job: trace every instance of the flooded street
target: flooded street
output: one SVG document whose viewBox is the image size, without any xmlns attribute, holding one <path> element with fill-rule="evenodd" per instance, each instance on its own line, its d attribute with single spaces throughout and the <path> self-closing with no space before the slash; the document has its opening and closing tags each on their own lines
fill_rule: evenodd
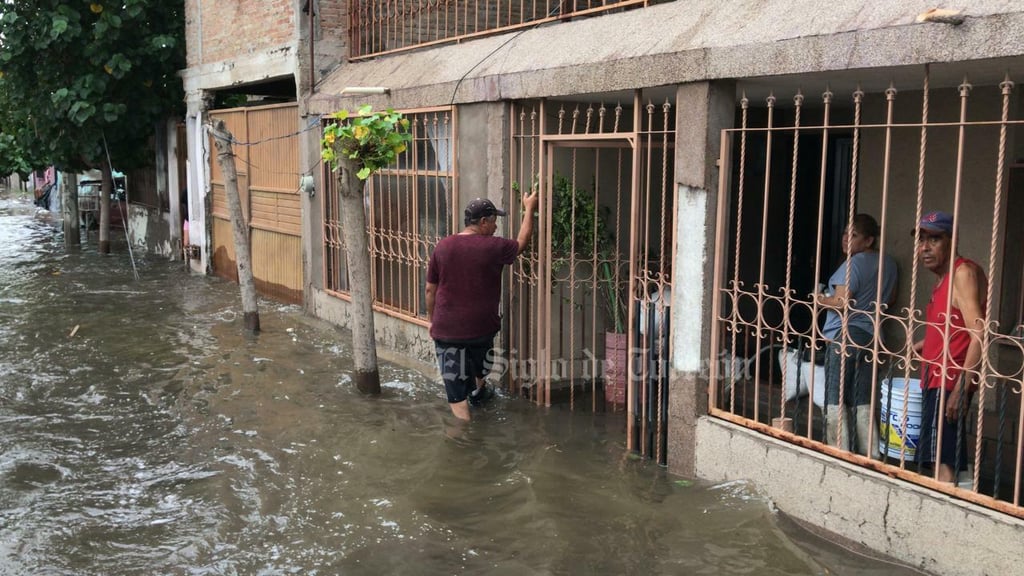
<svg viewBox="0 0 1024 576">
<path fill-rule="evenodd" d="M 349 381 L 350 352 L 346 334 L 303 314 L 300 308 L 261 301 L 261 335 L 243 336 L 238 288 L 220 280 L 188 274 L 180 264 L 158 256 L 138 258 L 138 281 L 122 237 L 110 257 L 96 254 L 94 236 L 79 250 L 64 250 L 57 220 L 36 213 L 28 200 L 0 196 L 0 574 L 96 575 L 403 574 L 837 574 L 872 575 L 913 573 L 842 549 L 785 525 L 768 503 L 741 484 L 715 486 L 683 481 L 623 453 L 623 416 L 538 409 L 523 401 L 500 397 L 476 414 L 472 425 L 457 435 L 440 383 L 412 369 L 384 363 L 384 394 L 378 398 L 360 396 Z"/>
</svg>

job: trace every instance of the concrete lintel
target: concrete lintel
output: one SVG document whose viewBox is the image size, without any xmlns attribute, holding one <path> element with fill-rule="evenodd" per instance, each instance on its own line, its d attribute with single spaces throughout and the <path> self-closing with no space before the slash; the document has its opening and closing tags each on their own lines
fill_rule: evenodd
<svg viewBox="0 0 1024 576">
<path fill-rule="evenodd" d="M 298 59 L 294 45 L 281 45 L 255 53 L 240 56 L 236 58 L 203 64 L 198 67 L 189 68 L 180 72 L 187 96 L 205 90 L 213 90 L 256 83 L 272 79 L 294 76 L 298 67 Z"/>
<path fill-rule="evenodd" d="M 724 421 L 705 416 L 696 423 L 696 476 L 709 481 L 749 480 L 785 514 L 928 572 L 960 576 L 1024 574 L 1019 558 L 1020 543 L 1024 541 L 1024 521 L 838 460 L 813 451 L 781 441 Z"/>
</svg>

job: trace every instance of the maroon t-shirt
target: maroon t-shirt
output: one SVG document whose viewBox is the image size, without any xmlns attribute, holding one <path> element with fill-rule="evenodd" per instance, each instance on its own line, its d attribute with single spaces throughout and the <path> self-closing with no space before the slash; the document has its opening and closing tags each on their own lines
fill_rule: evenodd
<svg viewBox="0 0 1024 576">
<path fill-rule="evenodd" d="M 512 239 L 474 234 L 448 236 L 438 243 L 429 260 L 427 276 L 427 282 L 437 285 L 430 335 L 434 340 L 470 340 L 494 334 L 502 328 L 499 308 L 501 289 L 501 274 L 504 266 L 512 264 L 518 254 L 518 242 Z"/>
</svg>

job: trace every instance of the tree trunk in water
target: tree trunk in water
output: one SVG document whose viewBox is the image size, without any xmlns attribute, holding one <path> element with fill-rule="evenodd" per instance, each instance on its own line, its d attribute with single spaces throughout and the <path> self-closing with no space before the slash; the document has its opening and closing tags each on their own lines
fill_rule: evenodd
<svg viewBox="0 0 1024 576">
<path fill-rule="evenodd" d="M 340 192 L 343 223 L 342 232 L 346 250 L 351 301 L 350 310 L 356 385 L 361 392 L 369 394 L 380 394 L 380 382 L 375 340 L 375 329 L 372 303 L 370 258 L 366 235 L 366 220 L 363 190 L 363 182 L 355 175 L 359 168 L 348 158 L 340 157 L 336 174 L 337 188 Z"/>
<path fill-rule="evenodd" d="M 62 180 L 63 184 L 61 191 L 61 210 L 65 243 L 65 247 L 79 246 L 81 242 L 78 205 L 77 199 L 78 181 L 76 173 L 66 172 Z"/>
<path fill-rule="evenodd" d="M 101 169 L 102 177 L 102 181 L 99 202 L 100 216 L 99 220 L 98 251 L 101 254 L 110 254 L 110 214 L 111 206 L 110 199 L 113 188 L 113 180 L 110 164 L 103 164 Z"/>
<path fill-rule="evenodd" d="M 232 224 L 239 282 L 243 307 L 245 329 L 253 333 L 260 332 L 260 326 L 255 285 L 251 262 L 249 229 L 242 208 L 238 188 L 236 165 L 231 143 L 233 138 L 222 120 L 218 120 L 214 127 L 214 141 L 217 151 L 218 161 L 224 177 L 227 202 Z"/>
</svg>

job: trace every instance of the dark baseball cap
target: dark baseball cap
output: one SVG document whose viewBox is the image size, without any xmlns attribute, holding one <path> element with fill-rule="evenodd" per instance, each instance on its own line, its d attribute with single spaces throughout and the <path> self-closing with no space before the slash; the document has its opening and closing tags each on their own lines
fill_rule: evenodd
<svg viewBox="0 0 1024 576">
<path fill-rule="evenodd" d="M 933 233 L 940 233 L 952 237 L 953 229 L 953 218 L 951 214 L 943 211 L 931 211 L 923 214 L 919 222 L 918 228 Z"/>
<path fill-rule="evenodd" d="M 464 212 L 466 220 L 476 220 L 482 218 L 496 215 L 501 216 L 507 216 L 506 211 L 498 209 L 489 199 L 483 198 L 477 198 L 469 203 L 466 207 Z"/>
</svg>

